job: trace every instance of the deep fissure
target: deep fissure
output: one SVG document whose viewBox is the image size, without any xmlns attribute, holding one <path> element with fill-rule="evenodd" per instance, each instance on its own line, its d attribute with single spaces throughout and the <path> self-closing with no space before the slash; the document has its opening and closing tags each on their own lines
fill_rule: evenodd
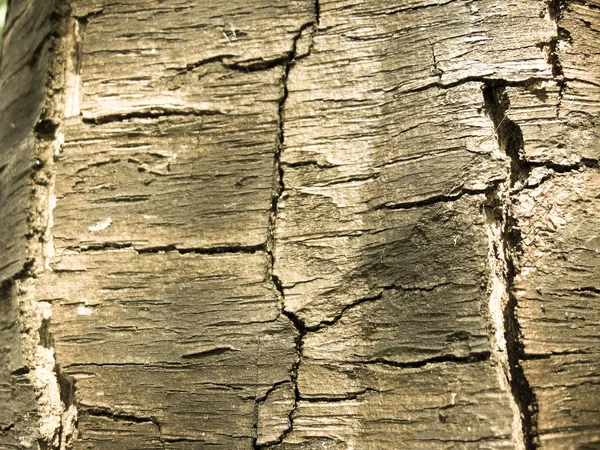
<svg viewBox="0 0 600 450">
<path fill-rule="evenodd" d="M 23 268 L 11 281 L 19 303 L 21 326 L 21 340 L 23 347 L 25 371 L 35 387 L 38 407 L 36 420 L 38 432 L 37 443 L 41 449 L 54 450 L 70 448 L 76 429 L 77 412 L 74 403 L 74 380 L 65 373 L 56 359 L 51 324 L 51 304 L 38 301 L 35 296 L 36 285 L 49 266 L 53 252 L 52 234 L 55 172 L 53 163 L 59 152 L 62 141 L 60 130 L 64 113 L 65 84 L 63 75 L 70 50 L 70 36 L 71 6 L 68 0 L 55 2 L 53 13 L 48 18 L 51 24 L 51 30 L 35 52 L 33 59 L 36 64 L 43 51 L 47 51 L 49 56 L 45 84 L 45 92 L 40 115 L 34 128 L 34 163 L 31 170 L 28 227 L 28 256 Z"/>
<path fill-rule="evenodd" d="M 461 198 L 466 195 L 477 195 L 486 193 L 488 189 L 466 189 L 464 188 L 456 193 L 450 193 L 443 195 L 437 195 L 420 200 L 415 200 L 415 201 L 391 204 L 385 204 L 375 207 L 374 209 L 396 210 L 418 208 L 420 207 L 433 205 L 439 203 L 444 203 L 453 202 Z"/>
<path fill-rule="evenodd" d="M 507 116 L 510 106 L 510 102 L 504 86 L 484 85 L 483 92 L 485 109 L 493 124 L 498 144 L 510 160 L 509 179 L 504 183 L 500 183 L 488 192 L 485 208 L 490 230 L 490 268 L 493 284 L 490 296 L 490 313 L 496 328 L 495 343 L 500 351 L 498 364 L 502 367 L 513 398 L 519 411 L 519 419 L 521 430 L 515 430 L 516 434 L 515 439 L 524 441 L 516 443 L 528 450 L 538 448 L 537 415 L 537 400 L 520 363 L 523 352 L 520 327 L 516 315 L 517 300 L 513 292 L 514 280 L 517 274 L 513 259 L 520 249 L 520 235 L 517 223 L 511 212 L 513 195 L 523 189 L 531 170 L 531 164 L 525 159 L 523 134 L 520 127 Z"/>
<path fill-rule="evenodd" d="M 379 393 L 383 391 L 377 389 L 371 388 L 366 388 L 356 392 L 349 393 L 343 396 L 330 396 L 332 397 L 324 396 L 320 396 L 302 397 L 302 401 L 309 403 L 314 403 L 325 402 L 330 403 L 350 401 L 356 400 L 365 395 L 371 393 Z"/>
<path fill-rule="evenodd" d="M 535 359 L 537 355 L 526 355 L 522 341 L 522 335 L 519 322 L 516 316 L 517 299 L 514 293 L 514 284 L 517 273 L 515 258 L 521 251 L 521 238 L 518 222 L 511 212 L 514 196 L 527 187 L 527 181 L 533 167 L 545 167 L 554 172 L 563 173 L 578 170 L 584 167 L 598 167 L 598 161 L 583 159 L 578 163 L 570 165 L 562 165 L 549 162 L 536 162 L 528 161 L 524 153 L 525 147 L 522 131 L 518 125 L 508 117 L 510 106 L 510 100 L 506 92 L 507 83 L 484 83 L 483 95 L 487 114 L 492 121 L 499 146 L 510 159 L 509 181 L 499 184 L 487 195 L 486 211 L 490 225 L 491 247 L 490 258 L 496 258 L 496 265 L 501 267 L 506 298 L 502 313 L 502 323 L 508 368 L 503 368 L 509 372 L 505 374 L 510 386 L 512 395 L 519 409 L 522 434 L 523 445 L 526 450 L 532 450 L 538 448 L 540 444 L 538 426 L 538 406 L 536 396 L 526 377 L 521 361 L 527 359 Z M 549 17 L 556 23 L 556 35 L 547 43 L 546 47 L 553 80 L 557 83 L 559 90 L 556 106 L 556 117 L 560 119 L 560 108 L 567 86 L 567 81 L 559 54 L 562 43 L 571 43 L 571 34 L 560 24 L 568 7 L 568 0 L 548 0 L 547 5 Z M 494 227 L 497 232 L 494 240 Z"/>
<path fill-rule="evenodd" d="M 363 304 L 376 302 L 384 298 L 384 292 L 391 291 L 416 292 L 431 292 L 442 286 L 446 286 L 451 283 L 444 282 L 430 286 L 410 286 L 394 285 L 382 286 L 379 292 L 371 296 L 366 297 L 362 297 L 352 302 L 347 304 L 334 316 L 328 319 L 325 319 L 314 325 L 307 325 L 303 323 L 301 324 L 307 332 L 315 332 L 334 325 L 340 321 L 348 311 L 358 307 Z"/>
<path fill-rule="evenodd" d="M 143 417 L 128 413 L 124 413 L 113 411 L 107 408 L 86 406 L 80 405 L 79 409 L 82 416 L 86 415 L 98 417 L 103 417 L 118 421 L 125 421 L 135 423 L 152 423 L 158 430 L 159 434 L 162 432 L 161 427 L 156 418 L 152 417 Z"/>
<path fill-rule="evenodd" d="M 177 116 L 209 116 L 222 115 L 223 113 L 217 110 L 205 110 L 185 108 L 161 108 L 157 107 L 142 110 L 111 114 L 90 118 L 85 117 L 81 119 L 84 124 L 101 125 L 117 122 L 122 122 L 135 119 L 159 119 L 164 117 Z"/>
</svg>

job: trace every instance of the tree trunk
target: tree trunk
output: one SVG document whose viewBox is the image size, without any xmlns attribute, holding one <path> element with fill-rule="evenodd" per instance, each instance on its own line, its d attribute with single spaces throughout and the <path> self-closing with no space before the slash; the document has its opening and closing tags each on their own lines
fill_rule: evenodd
<svg viewBox="0 0 600 450">
<path fill-rule="evenodd" d="M 598 448 L 600 444 L 600 174 L 600 2 L 596 0 L 471 0 L 284 0 L 280 1 L 86 0 L 13 0 L 9 5 L 0 76 L 0 282 L 0 448 L 5 449 L 287 449 Z"/>
</svg>

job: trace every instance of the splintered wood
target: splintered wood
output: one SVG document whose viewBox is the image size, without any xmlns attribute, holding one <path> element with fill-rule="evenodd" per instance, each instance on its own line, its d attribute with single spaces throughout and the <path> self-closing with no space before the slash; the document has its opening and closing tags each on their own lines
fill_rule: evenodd
<svg viewBox="0 0 600 450">
<path fill-rule="evenodd" d="M 28 169 L 34 166 L 33 131 L 40 109 L 46 64 L 10 54 L 20 31 L 7 34 L 0 86 L 0 136 L 6 149 L 0 153 L 0 247 L 5 253 L 0 275 L 9 282 L 28 263 L 28 211 L 49 215 L 54 249 L 47 271 L 37 277 L 35 299 L 53 309 L 48 325 L 62 382 L 71 381 L 79 419 L 73 449 L 267 449 L 591 448 L 600 444 L 600 239 L 600 173 L 600 1 L 557 1 L 317 0 L 192 2 L 180 0 L 72 1 L 73 51 L 66 69 L 67 109 L 60 130 L 65 137 L 54 165 L 56 207 L 35 205 L 27 191 Z M 35 401 L 19 367 L 19 294 L 4 288 L 0 305 L 0 401 L 0 447 L 18 449 L 19 414 L 35 410 Z M 31 6 L 22 13 L 33 22 L 46 13 Z M 21 42 L 33 54 L 40 42 Z M 37 24 L 40 39 L 49 32 Z"/>
</svg>

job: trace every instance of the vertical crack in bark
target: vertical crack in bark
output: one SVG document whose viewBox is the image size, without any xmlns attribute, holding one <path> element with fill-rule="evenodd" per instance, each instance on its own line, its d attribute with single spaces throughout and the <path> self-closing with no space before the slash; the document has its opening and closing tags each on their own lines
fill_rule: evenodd
<svg viewBox="0 0 600 450">
<path fill-rule="evenodd" d="M 282 66 L 282 95 L 278 104 L 278 127 L 276 151 L 274 157 L 274 170 L 276 179 L 272 199 L 266 252 L 269 259 L 269 266 L 268 277 L 279 294 L 280 313 L 287 318 L 297 331 L 295 341 L 296 359 L 290 370 L 290 380 L 293 384 L 294 394 L 293 406 L 288 415 L 288 427 L 280 436 L 276 442 L 263 445 L 257 445 L 258 434 L 258 410 L 255 408 L 255 435 L 253 439 L 253 448 L 257 449 L 268 447 L 282 443 L 286 436 L 293 431 L 294 419 L 300 400 L 300 393 L 298 385 L 298 374 L 302 356 L 304 338 L 308 331 L 303 320 L 292 312 L 285 309 L 285 294 L 282 282 L 275 273 L 275 251 L 274 253 L 277 216 L 279 203 L 285 189 L 284 180 L 284 170 L 281 161 L 281 156 L 285 143 L 284 123 L 286 102 L 289 94 L 288 87 L 289 74 L 296 60 L 309 56 L 312 49 L 314 36 L 317 31 L 320 21 L 320 7 L 319 0 L 314 1 L 314 17 L 313 21 L 302 26 L 294 39 L 291 52 L 286 59 Z M 307 37 L 304 32 L 308 29 L 312 30 Z M 309 39 L 308 43 L 302 42 L 305 38 Z"/>
<path fill-rule="evenodd" d="M 558 101 L 556 107 L 556 117 L 560 118 L 560 110 L 562 101 L 567 85 L 562 64 L 560 60 L 559 53 L 562 46 L 571 42 L 571 33 L 560 25 L 565 11 L 568 5 L 566 0 L 550 0 L 547 2 L 550 19 L 554 21 L 556 25 L 556 36 L 553 37 L 548 44 L 548 61 L 552 68 L 552 74 L 559 87 Z"/>
<path fill-rule="evenodd" d="M 64 114 L 65 74 L 66 61 L 70 56 L 70 2 L 65 0 L 56 1 L 54 12 L 49 18 L 53 25 L 49 40 L 49 60 L 46 75 L 45 93 L 40 117 L 34 129 L 34 160 L 29 184 L 30 194 L 28 209 L 28 254 L 26 266 L 13 281 L 19 302 L 22 352 L 26 371 L 35 391 L 37 399 L 37 443 L 41 450 L 63 450 L 69 448 L 76 431 L 77 412 L 73 402 L 74 385 L 72 379 L 63 373 L 56 360 L 50 328 L 52 311 L 49 303 L 36 301 L 35 289 L 39 279 L 48 268 L 53 255 L 53 244 L 51 230 L 53 223 L 52 213 L 55 201 L 54 192 L 55 177 L 54 161 L 60 150 L 63 140 L 60 128 Z"/>
<path fill-rule="evenodd" d="M 439 67 L 436 54 L 435 51 L 435 43 L 429 42 L 430 48 L 431 48 L 433 64 L 433 72 L 438 78 L 438 83 L 442 83 L 442 77 L 444 73 L 444 71 Z"/>
<path fill-rule="evenodd" d="M 294 59 L 297 39 L 295 40 L 293 51 L 290 57 L 283 65 L 282 86 L 282 95 L 278 107 L 278 128 L 277 147 L 274 159 L 274 167 L 276 178 L 274 193 L 272 199 L 267 247 L 267 253 L 269 260 L 269 270 L 268 277 L 279 294 L 280 310 L 291 322 L 298 333 L 295 340 L 296 350 L 296 359 L 290 371 L 290 379 L 293 384 L 295 396 L 293 407 L 288 416 L 289 427 L 283 433 L 277 443 L 281 443 L 287 434 L 293 430 L 293 419 L 299 400 L 299 393 L 297 380 L 299 366 L 302 354 L 303 339 L 306 333 L 305 324 L 295 315 L 284 308 L 285 293 L 281 281 L 274 272 L 275 260 L 274 250 L 277 215 L 279 201 L 285 188 L 283 179 L 284 173 L 281 161 L 281 155 L 284 144 L 284 113 L 285 105 L 288 95 L 288 78 Z M 258 434 L 253 440 L 253 447 L 257 449 L 266 447 L 274 444 L 262 445 L 256 445 Z M 258 432 L 258 422 L 254 429 Z M 258 421 L 258 413 L 255 421 Z"/>
<path fill-rule="evenodd" d="M 485 84 L 483 91 L 484 101 L 487 113 L 493 123 L 498 144 L 510 159 L 510 174 L 509 179 L 490 188 L 487 194 L 486 214 L 488 223 L 489 249 L 490 290 L 489 309 L 494 331 L 492 342 L 495 358 L 498 362 L 499 378 L 501 385 L 512 394 L 512 404 L 514 415 L 513 438 L 518 449 L 532 450 L 538 447 L 537 418 L 537 403 L 534 393 L 527 380 L 520 362 L 520 357 L 523 353 L 520 328 L 516 315 L 517 300 L 513 292 L 513 288 L 516 270 L 513 260 L 520 247 L 520 236 L 517 223 L 512 213 L 512 199 L 524 186 L 531 168 L 524 155 L 524 145 L 522 133 L 518 125 L 506 116 L 510 106 L 504 86 Z"/>
</svg>

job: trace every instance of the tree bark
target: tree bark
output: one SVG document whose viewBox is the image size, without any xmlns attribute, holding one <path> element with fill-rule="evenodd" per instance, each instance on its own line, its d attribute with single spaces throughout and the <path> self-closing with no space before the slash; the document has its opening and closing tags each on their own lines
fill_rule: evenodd
<svg viewBox="0 0 600 450">
<path fill-rule="evenodd" d="M 600 241 L 596 233 L 600 226 L 600 1 L 592 0 L 517 1 L 349 0 L 222 1 L 142 0 L 114 3 L 104 0 L 11 1 L 0 65 L 0 283 L 0 447 L 8 449 L 267 449 L 595 448 L 600 445 Z"/>
</svg>

